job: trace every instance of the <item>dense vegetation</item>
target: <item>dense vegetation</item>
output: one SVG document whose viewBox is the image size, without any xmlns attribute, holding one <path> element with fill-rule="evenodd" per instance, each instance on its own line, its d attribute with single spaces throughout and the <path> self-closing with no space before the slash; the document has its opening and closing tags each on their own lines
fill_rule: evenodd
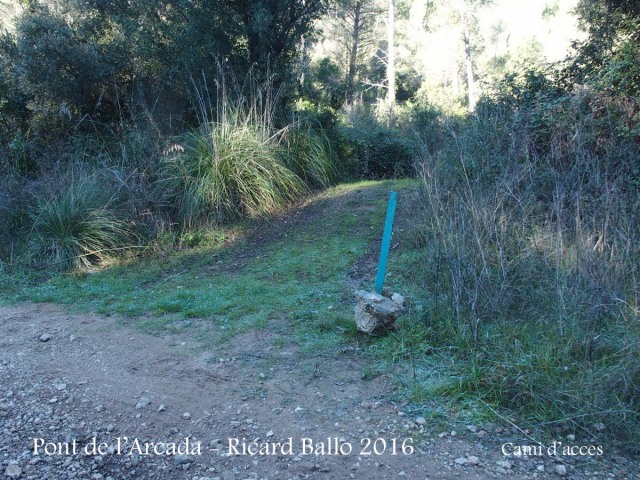
<svg viewBox="0 0 640 480">
<path fill-rule="evenodd" d="M 415 232 L 420 276 L 415 301 L 425 304 L 415 341 L 417 349 L 454 352 L 460 382 L 447 393 L 472 392 L 490 404 L 515 410 L 531 424 L 609 434 L 633 448 L 640 432 L 640 324 L 639 320 L 640 202 L 640 10 L 632 0 L 581 0 L 577 12 L 586 36 L 562 65 L 482 56 L 476 14 L 487 1 L 398 2 L 397 13 L 376 1 L 293 1 L 112 2 L 64 0 L 54 4 L 26 0 L 0 41 L 0 270 L 5 277 L 18 271 L 97 268 L 125 255 L 191 246 L 216 226 L 250 216 L 268 216 L 303 193 L 349 179 L 418 176 L 422 203 Z M 409 53 L 394 65 L 388 35 L 375 19 L 397 14 L 399 21 L 410 22 L 408 11 L 420 2 L 425 23 L 453 18 L 461 33 L 460 76 L 465 87 L 456 92 L 451 82 L 433 86 L 413 67 Z M 311 47 L 329 39 L 346 44 L 341 53 L 311 58 Z M 398 43 L 410 53 L 410 39 L 398 38 Z M 477 82 L 481 64 L 485 70 L 483 87 Z M 386 56 L 386 67 L 373 59 Z"/>
</svg>

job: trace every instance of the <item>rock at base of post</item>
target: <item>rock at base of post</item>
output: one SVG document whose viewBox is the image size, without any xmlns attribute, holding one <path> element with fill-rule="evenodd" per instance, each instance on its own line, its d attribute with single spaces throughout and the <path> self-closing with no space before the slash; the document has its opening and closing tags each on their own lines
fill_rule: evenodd
<svg viewBox="0 0 640 480">
<path fill-rule="evenodd" d="M 358 330 L 362 331 L 371 335 L 381 335 L 395 329 L 395 321 L 401 314 L 403 310 L 404 296 L 386 291 L 384 296 L 376 293 L 359 290 L 355 292 L 358 299 L 355 309 L 355 319 Z"/>
</svg>

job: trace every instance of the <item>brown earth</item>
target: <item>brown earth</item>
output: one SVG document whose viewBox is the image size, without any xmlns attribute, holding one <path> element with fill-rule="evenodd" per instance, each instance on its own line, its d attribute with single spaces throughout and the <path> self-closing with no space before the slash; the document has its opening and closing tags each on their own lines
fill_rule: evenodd
<svg viewBox="0 0 640 480">
<path fill-rule="evenodd" d="M 241 335 L 216 348 L 197 343 L 197 328 L 190 328 L 189 333 L 152 336 L 114 318 L 88 314 L 70 314 L 56 306 L 27 304 L 0 308 L 0 473 L 9 478 L 58 479 L 288 479 L 292 478 L 345 479 L 377 479 L 602 478 L 639 479 L 638 466 L 603 445 L 604 456 L 556 457 L 547 456 L 505 457 L 500 450 L 503 443 L 535 446 L 531 439 L 493 425 L 453 426 L 436 430 L 412 413 L 410 405 L 389 401 L 393 382 L 385 376 L 365 381 L 361 376 L 366 360 L 355 346 L 332 355 L 302 353 L 281 337 L 282 325 Z M 257 455 L 241 454 L 243 441 L 264 452 Z M 188 441 L 190 454 L 162 454 L 172 447 L 184 448 Z M 103 445 L 103 455 L 94 454 L 90 447 L 94 441 Z M 584 444 L 580 438 L 565 443 Z"/>
</svg>

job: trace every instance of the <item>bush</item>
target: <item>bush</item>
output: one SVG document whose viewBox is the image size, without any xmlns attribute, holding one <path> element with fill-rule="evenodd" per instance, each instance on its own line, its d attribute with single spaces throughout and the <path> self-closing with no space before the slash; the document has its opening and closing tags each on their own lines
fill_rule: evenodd
<svg viewBox="0 0 640 480">
<path fill-rule="evenodd" d="M 337 155 L 325 131 L 319 126 L 314 128 L 308 125 L 296 124 L 283 129 L 281 134 L 280 143 L 281 156 L 284 164 L 310 187 L 328 187 L 338 176 L 337 166 L 338 162 Z"/>
<path fill-rule="evenodd" d="M 117 252 L 124 249 L 134 237 L 131 223 L 120 217 L 113 208 L 114 197 L 110 197 L 108 192 L 95 176 L 82 181 L 75 181 L 66 189 L 56 192 L 52 197 L 38 197 L 36 208 L 32 214 L 33 224 L 32 251 L 34 258 L 49 265 L 64 268 L 87 268 L 105 263 L 113 258 Z"/>
<path fill-rule="evenodd" d="M 425 319 L 430 344 L 459 346 L 462 384 L 486 400 L 516 410 L 535 425 L 551 422 L 557 427 L 595 432 L 593 424 L 603 424 L 611 436 L 627 442 L 640 434 L 640 334 L 637 301 L 640 258 L 640 224 L 638 188 L 630 188 L 630 166 L 639 159 L 638 145 L 617 135 L 615 125 L 602 120 L 615 118 L 616 105 L 603 103 L 600 95 L 580 92 L 553 105 L 533 102 L 515 111 L 505 104 L 487 102 L 453 133 L 451 141 L 423 162 L 425 245 L 424 284 L 430 303 Z M 530 119 L 544 118 L 545 149 L 539 147 L 541 126 Z"/>
<path fill-rule="evenodd" d="M 264 139 L 261 130 L 255 125 L 229 122 L 204 124 L 199 130 L 180 136 L 162 161 L 160 185 L 168 192 L 169 201 L 173 204 L 182 227 L 187 229 L 193 226 L 220 223 L 243 215 L 258 216 L 272 213 L 304 190 L 304 185 L 300 179 L 282 164 L 274 140 Z"/>
<path fill-rule="evenodd" d="M 401 135 L 392 129 L 373 123 L 354 126 L 348 126 L 341 129 L 342 140 L 341 151 L 346 163 L 350 165 L 354 172 L 355 176 L 371 179 L 400 178 L 410 176 L 415 172 L 414 166 L 418 155 L 418 145 L 413 141 Z"/>
</svg>

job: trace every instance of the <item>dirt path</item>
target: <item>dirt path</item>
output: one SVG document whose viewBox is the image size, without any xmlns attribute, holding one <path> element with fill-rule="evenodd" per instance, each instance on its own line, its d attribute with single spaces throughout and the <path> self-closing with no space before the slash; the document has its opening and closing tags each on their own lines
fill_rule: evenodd
<svg viewBox="0 0 640 480">
<path fill-rule="evenodd" d="M 383 376 L 370 382 L 360 379 L 364 361 L 354 349 L 331 356 L 305 356 L 279 338 L 274 329 L 244 335 L 228 342 L 218 351 L 207 350 L 193 340 L 195 334 L 156 337 L 116 323 L 116 319 L 87 314 L 67 314 L 59 307 L 42 304 L 0 307 L 0 472 L 9 478 L 57 479 L 287 479 L 291 478 L 362 479 L 408 478 L 415 479 L 557 478 L 566 466 L 566 478 L 580 478 L 600 472 L 597 478 L 640 478 L 628 460 L 610 455 L 597 463 L 588 457 L 575 467 L 571 459 L 559 464 L 550 457 L 507 458 L 501 454 L 501 442 L 532 442 L 496 434 L 487 426 L 478 426 L 453 435 L 431 429 L 384 398 L 390 385 Z M 243 441 L 249 451 L 261 450 L 265 454 L 243 455 Z M 102 456 L 92 451 L 93 443 L 102 447 Z"/>
</svg>

